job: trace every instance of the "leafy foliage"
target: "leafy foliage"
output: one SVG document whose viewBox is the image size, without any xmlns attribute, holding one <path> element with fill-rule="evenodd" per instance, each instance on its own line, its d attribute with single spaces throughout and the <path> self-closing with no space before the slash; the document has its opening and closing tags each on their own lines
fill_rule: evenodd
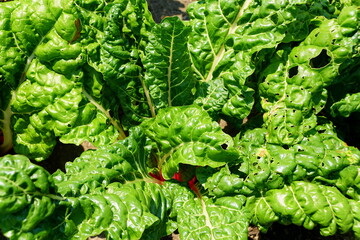
<svg viewBox="0 0 360 240">
<path fill-rule="evenodd" d="M 190 21 L 182 21 L 175 17 L 168 17 L 158 24 L 153 21 L 145 0 L 104 0 L 20 1 L 0 2 L 0 131 L 0 195 L 0 230 L 9 239 L 83 239 L 102 234 L 108 239 L 158 239 L 178 230 L 182 239 L 247 239 L 248 225 L 257 225 L 265 233 L 274 222 L 298 225 L 308 229 L 319 229 L 324 236 L 350 232 L 360 239 L 360 150 L 345 143 L 343 130 L 339 122 L 345 121 L 359 111 L 360 10 L 358 1 L 299 1 L 211 0 L 195 2 L 188 7 Z M 97 148 L 85 151 L 80 157 L 66 163 L 65 170 L 51 173 L 34 162 L 47 160 L 58 142 L 79 145 L 88 141 Z M 359 126 L 352 125 L 353 132 L 359 132 Z M 6 154 L 13 148 L 14 154 Z"/>
</svg>

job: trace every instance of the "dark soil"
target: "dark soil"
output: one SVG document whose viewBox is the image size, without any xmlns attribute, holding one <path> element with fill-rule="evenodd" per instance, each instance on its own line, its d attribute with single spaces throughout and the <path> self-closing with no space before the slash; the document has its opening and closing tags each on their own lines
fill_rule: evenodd
<svg viewBox="0 0 360 240">
<path fill-rule="evenodd" d="M 184 20 L 188 19 L 188 17 L 186 13 L 186 8 L 189 3 L 194 2 L 196 1 L 194 0 L 147 0 L 148 2 L 149 8 L 153 15 L 153 17 L 156 22 L 160 22 L 164 17 L 171 16 L 177 16 L 182 19 Z"/>
</svg>

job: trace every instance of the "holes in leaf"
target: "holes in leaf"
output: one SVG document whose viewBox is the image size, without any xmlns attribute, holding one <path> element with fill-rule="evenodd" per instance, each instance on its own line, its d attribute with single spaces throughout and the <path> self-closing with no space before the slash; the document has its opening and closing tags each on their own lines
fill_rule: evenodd
<svg viewBox="0 0 360 240">
<path fill-rule="evenodd" d="M 289 74 L 289 78 L 291 78 L 298 74 L 298 66 L 295 66 L 289 69 L 289 71 L 288 76 Z"/>
<path fill-rule="evenodd" d="M 43 167 L 48 171 L 51 173 L 53 173 L 59 169 L 62 171 L 65 171 L 65 165 L 67 162 L 71 162 L 78 157 L 84 152 L 84 149 L 82 145 L 78 146 L 71 144 L 64 144 L 59 141 L 57 141 L 57 143 L 52 153 L 47 159 L 47 161 L 46 161 L 39 162 L 35 163 Z"/>
<path fill-rule="evenodd" d="M 225 142 L 224 144 L 221 145 L 222 149 L 227 150 L 228 146 Z"/>
<path fill-rule="evenodd" d="M 321 129 L 319 130 L 318 131 L 319 134 L 325 133 L 326 130 L 325 129 Z"/>
<path fill-rule="evenodd" d="M 282 146 L 284 149 L 288 150 L 289 148 L 290 147 L 286 144 Z"/>
<path fill-rule="evenodd" d="M 310 62 L 310 66 L 314 68 L 320 68 L 324 67 L 330 63 L 331 59 L 331 57 L 329 57 L 326 50 L 324 49 L 323 49 L 320 54 L 316 57 L 311 59 Z"/>
</svg>

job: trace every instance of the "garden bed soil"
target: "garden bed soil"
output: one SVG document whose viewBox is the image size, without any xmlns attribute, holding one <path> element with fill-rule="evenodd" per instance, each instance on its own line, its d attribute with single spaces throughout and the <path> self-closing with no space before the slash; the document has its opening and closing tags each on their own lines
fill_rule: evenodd
<svg viewBox="0 0 360 240">
<path fill-rule="evenodd" d="M 153 15 L 153 17 L 156 22 L 160 22 L 164 17 L 171 16 L 177 16 L 181 19 L 185 20 L 189 19 L 186 13 L 186 8 L 190 2 L 195 2 L 195 0 L 147 0 L 149 5 L 149 8 Z"/>
</svg>

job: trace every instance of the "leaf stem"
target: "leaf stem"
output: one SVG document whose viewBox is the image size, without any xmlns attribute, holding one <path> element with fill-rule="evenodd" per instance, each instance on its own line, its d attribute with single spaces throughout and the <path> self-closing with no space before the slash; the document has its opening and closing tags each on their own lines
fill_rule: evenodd
<svg viewBox="0 0 360 240">
<path fill-rule="evenodd" d="M 127 137 L 124 130 L 123 129 L 111 116 L 109 112 L 109 110 L 105 110 L 105 108 L 95 101 L 95 99 L 88 93 L 83 89 L 82 93 L 89 101 L 91 103 L 100 111 L 105 114 L 105 115 L 110 121 L 113 126 L 118 130 L 119 134 L 119 139 L 124 139 Z"/>
<path fill-rule="evenodd" d="M 199 200 L 200 200 L 202 207 L 203 215 L 205 216 L 205 220 L 206 226 L 208 226 L 211 232 L 211 240 L 215 240 L 213 233 L 213 228 L 212 224 L 210 220 L 210 217 L 207 211 L 205 201 L 204 203 L 204 199 L 200 198 Z"/>
<path fill-rule="evenodd" d="M 144 90 L 145 97 L 146 97 L 149 108 L 150 108 L 151 115 L 154 119 L 156 117 L 156 113 L 155 111 L 154 104 L 152 102 L 149 90 L 146 85 L 144 81 L 142 76 L 139 76 L 140 80 L 140 81 L 142 84 L 142 86 Z"/>
<path fill-rule="evenodd" d="M 213 79 L 213 73 L 215 70 L 217 66 L 224 56 L 225 52 L 225 41 L 224 41 L 219 51 L 216 55 L 213 62 L 208 74 L 205 80 L 205 82 L 207 82 L 212 79 Z M 227 35 L 233 34 L 235 32 L 237 25 L 237 23 L 240 17 L 243 16 L 244 12 L 249 6 L 250 4 L 253 0 L 246 0 L 242 7 L 239 11 L 235 19 L 231 25 L 230 27 Z"/>
<path fill-rule="evenodd" d="M 174 38 L 175 30 L 175 26 L 173 26 L 173 31 L 171 37 L 170 49 L 169 52 L 170 52 L 169 59 L 169 63 L 167 71 L 168 90 L 168 105 L 169 107 L 172 106 L 171 95 L 171 82 L 172 72 L 173 54 Z"/>
</svg>

